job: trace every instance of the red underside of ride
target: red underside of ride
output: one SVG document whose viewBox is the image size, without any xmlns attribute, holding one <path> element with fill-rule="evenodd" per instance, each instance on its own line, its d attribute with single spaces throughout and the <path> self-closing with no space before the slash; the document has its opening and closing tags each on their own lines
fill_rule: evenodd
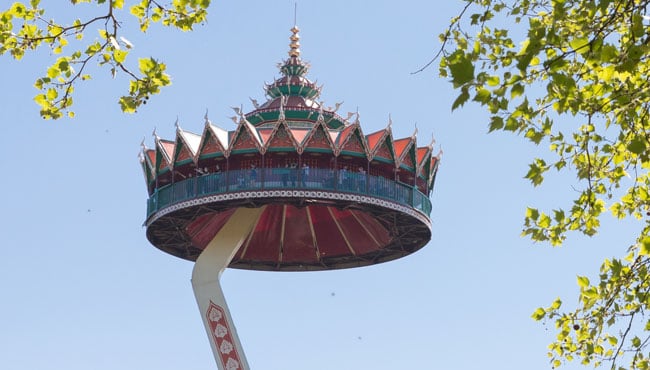
<svg viewBox="0 0 650 370">
<path fill-rule="evenodd" d="M 272 263 L 317 263 L 323 258 L 353 255 L 361 256 L 385 247 L 391 240 L 388 230 L 373 217 L 363 211 L 351 209 L 344 210 L 323 205 L 299 207 L 288 205 L 268 205 L 232 261 L 254 261 Z M 194 246 L 202 250 L 206 247 L 227 221 L 234 211 L 206 214 L 197 218 L 187 226 L 186 231 Z"/>
</svg>

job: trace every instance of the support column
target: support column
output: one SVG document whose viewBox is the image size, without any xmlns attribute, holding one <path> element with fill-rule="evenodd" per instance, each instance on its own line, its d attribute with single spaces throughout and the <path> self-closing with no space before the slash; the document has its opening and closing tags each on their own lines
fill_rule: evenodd
<svg viewBox="0 0 650 370">
<path fill-rule="evenodd" d="M 260 208 L 240 208 L 236 210 L 227 222 L 199 256 L 195 264 L 192 275 L 192 285 L 204 325 L 206 329 L 216 362 L 219 370 L 245 370 L 249 369 L 241 344 L 238 337 L 219 282 L 221 275 L 256 224 L 265 207 Z"/>
</svg>

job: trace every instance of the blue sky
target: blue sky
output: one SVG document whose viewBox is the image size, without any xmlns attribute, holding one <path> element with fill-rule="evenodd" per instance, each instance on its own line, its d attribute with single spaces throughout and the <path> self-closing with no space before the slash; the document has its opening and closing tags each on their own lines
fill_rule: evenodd
<svg viewBox="0 0 650 370">
<path fill-rule="evenodd" d="M 432 241 L 421 251 L 396 261 L 358 269 L 313 273 L 274 273 L 228 270 L 221 281 L 251 368 L 264 370 L 389 369 L 549 369 L 546 347 L 554 332 L 529 318 L 534 309 L 560 296 L 569 308 L 577 302 L 576 274 L 596 277 L 602 258 L 621 254 L 633 240 L 634 223 L 617 224 L 606 215 L 603 232 L 593 239 L 571 237 L 563 248 L 536 245 L 519 236 L 526 205 L 550 209 L 566 204 L 579 185 L 572 176 L 552 176 L 547 186 L 532 188 L 524 178 L 529 159 L 546 151 L 509 134 L 487 134 L 486 114 L 471 105 L 451 113 L 450 106 L 456 95 L 447 81 L 438 77 L 435 66 L 415 75 L 409 74 L 430 60 L 439 46 L 437 35 L 463 4 L 459 2 L 403 1 L 350 2 L 340 1 L 302 1 L 297 5 L 303 57 L 312 64 L 308 78 L 324 84 L 322 97 L 328 106 L 344 100 L 341 112 L 359 110 L 365 134 L 384 128 L 391 113 L 394 137 L 411 136 L 417 122 L 420 146 L 428 144 L 433 133 L 444 153 L 432 199 Z M 0 150 L 2 209 L 0 261 L 0 368 L 10 370 L 35 369 L 215 369 L 214 363 L 190 286 L 192 264 L 163 253 L 148 243 L 143 226 L 147 194 L 137 156 L 143 136 L 151 147 L 154 127 L 161 137 L 173 138 L 177 116 L 183 129 L 201 133 L 206 108 L 213 123 L 233 130 L 231 105 L 252 109 L 249 97 L 263 101 L 263 84 L 280 75 L 275 65 L 287 56 L 294 1 L 214 1 L 207 24 L 188 34 L 153 26 L 144 36 L 131 24 L 124 24 L 121 34 L 135 45 L 130 58 L 152 56 L 166 62 L 174 83 L 133 116 L 120 113 L 116 98 L 128 88 L 124 76 L 111 79 L 109 70 L 91 69 L 94 79 L 76 87 L 75 120 L 45 121 L 39 118 L 32 83 L 47 66 L 48 52 L 28 55 L 21 62 L 0 58 L 3 85 L 0 102 L 3 140 Z M 84 6 L 88 15 L 95 6 Z"/>
</svg>

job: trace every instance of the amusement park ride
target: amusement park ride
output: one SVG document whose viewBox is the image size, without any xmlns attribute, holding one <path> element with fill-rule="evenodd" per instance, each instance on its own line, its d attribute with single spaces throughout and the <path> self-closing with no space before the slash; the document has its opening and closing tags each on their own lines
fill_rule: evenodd
<svg viewBox="0 0 650 370">
<path fill-rule="evenodd" d="M 219 283 L 220 274 L 227 268 L 275 271 L 307 271 L 341 269 L 371 265 L 403 257 L 420 249 L 430 240 L 431 232 L 429 195 L 432 191 L 440 157 L 432 155 L 432 145 L 417 148 L 416 133 L 407 138 L 393 139 L 390 122 L 385 129 L 366 135 L 362 131 L 357 113 L 344 118 L 318 100 L 322 88 L 305 78 L 309 65 L 300 58 L 298 27 L 291 28 L 289 58 L 279 65 L 282 76 L 265 87 L 268 102 L 260 104 L 253 100 L 254 110 L 246 114 L 237 108 L 236 129 L 227 131 L 212 124 L 207 118 L 202 135 L 187 132 L 177 126 L 175 141 L 165 140 L 155 135 L 155 149 L 143 148 L 141 159 L 149 195 L 145 225 L 148 240 L 159 249 L 178 257 L 195 262 L 192 277 L 192 285 L 219 370 L 249 369 Z"/>
</svg>

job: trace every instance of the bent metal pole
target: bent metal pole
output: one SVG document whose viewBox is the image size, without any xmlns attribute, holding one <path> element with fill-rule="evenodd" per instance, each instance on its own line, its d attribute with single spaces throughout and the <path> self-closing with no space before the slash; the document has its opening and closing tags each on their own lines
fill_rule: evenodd
<svg viewBox="0 0 650 370">
<path fill-rule="evenodd" d="M 196 261 L 192 275 L 192 284 L 194 292 L 213 352 L 215 359 L 220 370 L 245 370 L 249 369 L 241 344 L 238 337 L 219 282 L 221 275 L 226 268 L 257 222 L 262 212 L 264 207 L 259 208 L 238 208 L 203 251 Z"/>
</svg>

